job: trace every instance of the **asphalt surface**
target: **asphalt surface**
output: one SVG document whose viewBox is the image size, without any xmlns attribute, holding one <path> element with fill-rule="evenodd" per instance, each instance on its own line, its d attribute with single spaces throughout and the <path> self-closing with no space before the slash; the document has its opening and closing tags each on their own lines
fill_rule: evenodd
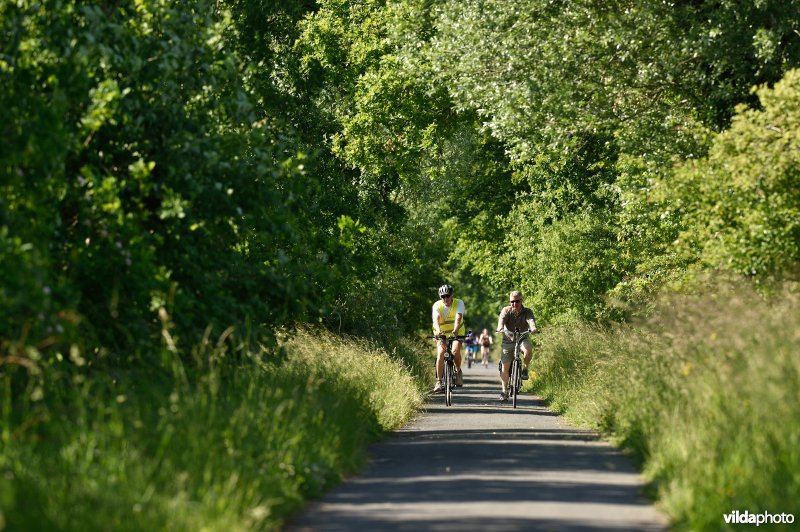
<svg viewBox="0 0 800 532">
<path fill-rule="evenodd" d="M 370 449 L 371 461 L 361 473 L 339 485 L 286 525 L 287 531 L 414 530 L 482 530 L 490 532 L 520 530 L 666 530 L 668 520 L 641 496 L 643 481 L 629 461 L 619 451 L 590 432 L 569 426 L 564 419 L 548 410 L 541 400 L 529 394 L 521 394 L 516 409 L 499 401 L 499 378 L 496 366 L 467 368 L 464 364 L 464 387 L 455 389 L 451 408 L 444 405 L 444 395 L 432 396 L 421 416 Z"/>
</svg>

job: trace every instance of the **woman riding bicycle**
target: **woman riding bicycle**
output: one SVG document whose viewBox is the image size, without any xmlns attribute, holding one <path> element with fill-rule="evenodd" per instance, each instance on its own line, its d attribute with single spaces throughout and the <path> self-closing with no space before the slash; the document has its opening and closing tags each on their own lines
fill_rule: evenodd
<svg viewBox="0 0 800 532">
<path fill-rule="evenodd" d="M 493 342 L 492 334 L 490 336 L 488 329 L 484 328 L 478 340 L 482 355 L 482 364 L 484 367 L 488 367 L 489 357 L 491 346 Z"/>
<path fill-rule="evenodd" d="M 463 323 L 463 317 L 466 308 L 462 300 L 453 298 L 453 286 L 446 284 L 440 287 L 438 291 L 440 298 L 433 304 L 432 313 L 433 331 L 436 336 L 447 336 L 454 335 L 463 336 L 465 332 L 465 327 Z M 437 343 L 436 377 L 437 381 L 433 393 L 443 393 L 442 378 L 444 364 L 445 344 L 443 339 Z M 461 368 L 460 341 L 456 340 L 452 344 L 452 349 L 456 370 L 455 383 L 457 387 L 463 386 L 463 378 Z"/>
<path fill-rule="evenodd" d="M 530 330 L 532 334 L 539 334 L 533 310 L 522 305 L 523 298 L 521 291 L 512 291 L 509 296 L 510 305 L 503 308 L 499 316 L 496 332 L 503 332 L 501 360 L 502 364 L 501 377 L 501 400 L 505 401 L 508 397 L 507 391 L 511 361 L 514 357 L 514 330 L 522 331 Z M 527 380 L 529 376 L 528 368 L 532 355 L 532 344 L 527 337 L 521 342 L 521 347 L 524 354 L 524 364 L 521 375 L 522 380 Z"/>
</svg>

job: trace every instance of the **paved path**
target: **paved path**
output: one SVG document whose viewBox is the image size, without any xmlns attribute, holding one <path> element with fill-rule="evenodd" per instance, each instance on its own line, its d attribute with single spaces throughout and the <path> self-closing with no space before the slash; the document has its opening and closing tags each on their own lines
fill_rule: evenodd
<svg viewBox="0 0 800 532">
<path fill-rule="evenodd" d="M 521 396 L 516 409 L 499 403 L 499 384 L 496 367 L 464 369 L 465 387 L 455 390 L 452 407 L 445 407 L 443 395 L 433 396 L 423 415 L 371 449 L 371 462 L 359 476 L 351 478 L 308 506 L 306 512 L 287 524 L 287 531 L 404 530 L 482 530 L 488 532 L 519 530 L 665 530 L 667 520 L 639 495 L 642 480 L 628 460 L 609 444 L 599 441 L 592 433 L 569 426 L 562 418 L 547 410 L 541 401 L 527 393 Z"/>
</svg>

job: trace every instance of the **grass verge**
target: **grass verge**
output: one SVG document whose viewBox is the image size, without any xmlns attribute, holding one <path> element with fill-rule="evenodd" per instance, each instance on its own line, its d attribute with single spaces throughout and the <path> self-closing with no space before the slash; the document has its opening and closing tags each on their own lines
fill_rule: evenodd
<svg viewBox="0 0 800 532">
<path fill-rule="evenodd" d="M 580 425 L 591 427 L 612 438 L 641 464 L 654 495 L 679 529 L 706 530 L 725 529 L 723 515 L 736 510 L 754 513 L 792 513 L 800 520 L 800 342 L 800 306 L 797 295 L 786 292 L 767 302 L 741 286 L 728 287 L 704 294 L 669 298 L 662 303 L 648 321 L 611 330 L 583 325 L 544 334 L 534 363 L 538 376 L 533 389 L 549 401 L 552 407 Z"/>
<path fill-rule="evenodd" d="M 427 352 L 404 342 L 386 350 L 360 340 L 337 337 L 322 331 L 302 331 L 283 342 L 282 357 L 235 356 L 224 341 L 216 344 L 207 340 L 194 348 L 189 364 L 166 348 L 159 367 L 132 366 L 123 370 L 89 371 L 78 356 L 68 357 L 34 377 L 23 379 L 11 372 L 29 370 L 7 364 L 0 367 L 1 431 L 3 448 L 0 452 L 0 529 L 23 530 L 274 530 L 307 499 L 318 495 L 361 464 L 367 444 L 408 419 L 423 402 L 422 365 L 428 366 Z"/>
</svg>

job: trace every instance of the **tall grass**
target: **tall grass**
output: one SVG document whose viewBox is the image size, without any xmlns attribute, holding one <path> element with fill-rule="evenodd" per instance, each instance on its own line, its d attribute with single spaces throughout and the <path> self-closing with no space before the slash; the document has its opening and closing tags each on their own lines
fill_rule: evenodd
<svg viewBox="0 0 800 532">
<path fill-rule="evenodd" d="M 800 306 L 797 295 L 787 292 L 766 301 L 743 286 L 729 285 L 707 293 L 666 298 L 646 322 L 608 329 L 583 325 L 545 334 L 534 364 L 540 377 L 533 386 L 558 410 L 577 422 L 611 436 L 640 462 L 661 505 L 678 527 L 700 530 L 725 528 L 723 514 L 736 510 L 753 512 L 792 513 L 800 520 Z"/>
<path fill-rule="evenodd" d="M 367 444 L 407 419 L 423 401 L 422 363 L 427 368 L 428 358 L 410 344 L 397 344 L 390 353 L 363 341 L 336 337 L 321 331 L 301 331 L 281 345 L 284 356 L 232 352 L 228 342 L 203 342 L 194 349 L 187 364 L 166 344 L 160 367 L 133 366 L 124 370 L 91 371 L 68 357 L 56 368 L 49 368 L 21 389 L 11 375 L 12 367 L 6 364 L 0 375 L 2 442 L 0 453 L 0 529 L 19 530 L 276 530 L 286 516 L 360 464 Z"/>
</svg>

